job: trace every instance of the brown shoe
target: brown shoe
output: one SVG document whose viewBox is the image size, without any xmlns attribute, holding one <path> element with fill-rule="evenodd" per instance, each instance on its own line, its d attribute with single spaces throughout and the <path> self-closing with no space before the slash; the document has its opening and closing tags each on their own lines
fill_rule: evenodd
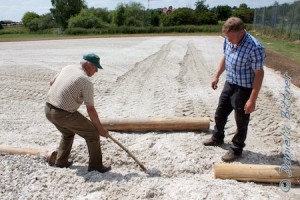
<svg viewBox="0 0 300 200">
<path fill-rule="evenodd" d="M 97 172 L 103 173 L 107 172 L 111 170 L 111 166 L 106 167 L 104 166 L 100 168 L 88 168 L 89 173 L 91 171 L 99 171 Z"/>
<path fill-rule="evenodd" d="M 53 151 L 51 154 L 47 155 L 46 159 L 47 159 L 48 164 L 51 166 L 55 165 L 55 163 L 58 151 L 57 153 L 57 151 Z"/>
<path fill-rule="evenodd" d="M 65 164 L 56 164 L 53 166 L 60 168 L 69 168 L 71 165 L 72 167 L 73 161 L 69 161 Z"/>
<path fill-rule="evenodd" d="M 224 156 L 223 155 L 221 159 L 225 162 L 231 162 L 235 160 L 236 160 L 241 157 L 241 154 L 238 154 L 233 151 L 228 151 Z"/>
<path fill-rule="evenodd" d="M 210 138 L 210 139 L 205 140 L 203 143 L 204 146 L 220 146 L 225 142 L 221 141 L 215 141 Z"/>
</svg>

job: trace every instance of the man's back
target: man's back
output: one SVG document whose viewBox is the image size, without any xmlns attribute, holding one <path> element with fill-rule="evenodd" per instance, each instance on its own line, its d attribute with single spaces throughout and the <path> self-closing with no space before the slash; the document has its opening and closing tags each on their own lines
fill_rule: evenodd
<svg viewBox="0 0 300 200">
<path fill-rule="evenodd" d="M 54 106 L 70 112 L 75 112 L 83 102 L 87 105 L 93 105 L 93 86 L 86 73 L 83 68 L 79 65 L 70 65 L 63 68 L 60 73 L 56 77 L 56 78 L 47 95 L 47 102 Z"/>
</svg>

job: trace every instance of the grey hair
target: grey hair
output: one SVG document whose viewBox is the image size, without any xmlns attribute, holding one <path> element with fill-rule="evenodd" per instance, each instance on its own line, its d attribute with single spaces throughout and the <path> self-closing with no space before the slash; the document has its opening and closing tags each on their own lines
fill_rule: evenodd
<svg viewBox="0 0 300 200">
<path fill-rule="evenodd" d="M 87 63 L 89 62 L 85 60 L 81 60 L 80 63 L 81 65 L 85 65 L 83 64 Z"/>
</svg>

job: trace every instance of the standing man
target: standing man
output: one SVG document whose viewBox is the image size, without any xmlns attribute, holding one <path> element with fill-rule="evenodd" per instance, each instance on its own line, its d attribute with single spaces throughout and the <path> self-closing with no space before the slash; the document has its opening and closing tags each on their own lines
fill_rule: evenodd
<svg viewBox="0 0 300 200">
<path fill-rule="evenodd" d="M 62 168 L 71 166 L 72 162 L 68 160 L 74 139 L 75 133 L 84 138 L 87 144 L 89 155 L 89 160 L 88 171 L 93 171 L 95 170 L 101 173 L 105 173 L 111 169 L 111 167 L 104 167 L 102 161 L 102 154 L 100 144 L 100 135 L 104 137 L 108 137 L 108 132 L 102 125 L 100 121 L 96 110 L 94 106 L 94 94 L 93 85 L 89 77 L 93 76 L 98 70 L 102 68 L 99 62 L 100 58 L 94 53 L 83 55 L 83 61 L 77 65 L 70 65 L 63 68 L 50 82 L 50 89 L 47 95 L 47 100 L 45 108 L 45 113 L 48 120 L 56 126 L 56 127 L 62 134 L 56 157 L 55 166 Z M 77 110 L 83 102 L 86 106 L 87 112 L 89 116 L 90 120 L 85 117 L 80 113 Z"/>
<path fill-rule="evenodd" d="M 219 99 L 219 103 L 215 115 L 215 125 L 212 137 L 202 143 L 206 146 L 221 146 L 224 142 L 224 128 L 227 122 L 227 118 L 233 109 L 235 112 L 235 118 L 237 129 L 232 141 L 231 150 L 226 153 L 222 158 L 223 161 L 228 162 L 234 161 L 241 156 L 245 143 L 250 115 L 255 109 L 256 102 L 262 83 L 264 75 L 263 65 L 265 58 L 265 51 L 263 46 L 252 36 L 244 29 L 244 24 L 240 18 L 232 17 L 227 20 L 223 26 L 222 31 L 225 35 L 224 48 L 223 46 L 224 54 L 215 75 L 212 80 L 211 85 L 213 89 L 217 89 L 217 85 L 221 74 L 226 70 L 226 81 L 222 92 Z"/>
</svg>

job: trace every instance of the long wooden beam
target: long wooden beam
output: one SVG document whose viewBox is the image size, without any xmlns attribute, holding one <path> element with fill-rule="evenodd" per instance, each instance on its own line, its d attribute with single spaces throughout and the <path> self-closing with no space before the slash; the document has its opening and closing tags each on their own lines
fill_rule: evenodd
<svg viewBox="0 0 300 200">
<path fill-rule="evenodd" d="M 291 183 L 296 184 L 300 184 L 300 166 L 292 166 L 290 170 L 291 177 L 286 173 L 282 170 L 280 170 L 281 166 L 273 165 L 266 165 L 244 164 L 236 164 L 220 163 L 216 163 L 214 167 L 215 178 L 224 179 L 232 179 L 240 181 L 250 181 L 264 183 L 280 183 L 280 181 L 284 179 L 288 179 Z"/>
<path fill-rule="evenodd" d="M 204 131 L 209 129 L 210 120 L 206 117 L 202 118 L 172 118 L 168 119 L 160 118 L 155 118 L 133 119 L 102 119 L 101 122 L 103 126 L 107 129 L 111 131 Z"/>
<path fill-rule="evenodd" d="M 51 166 L 55 164 L 56 157 L 57 153 L 56 151 L 51 152 L 47 151 L 41 151 L 36 149 L 28 148 L 13 147 L 5 146 L 0 146 L 0 153 L 13 154 L 23 155 L 27 155 L 40 156 L 46 158 L 47 161 Z"/>
</svg>

